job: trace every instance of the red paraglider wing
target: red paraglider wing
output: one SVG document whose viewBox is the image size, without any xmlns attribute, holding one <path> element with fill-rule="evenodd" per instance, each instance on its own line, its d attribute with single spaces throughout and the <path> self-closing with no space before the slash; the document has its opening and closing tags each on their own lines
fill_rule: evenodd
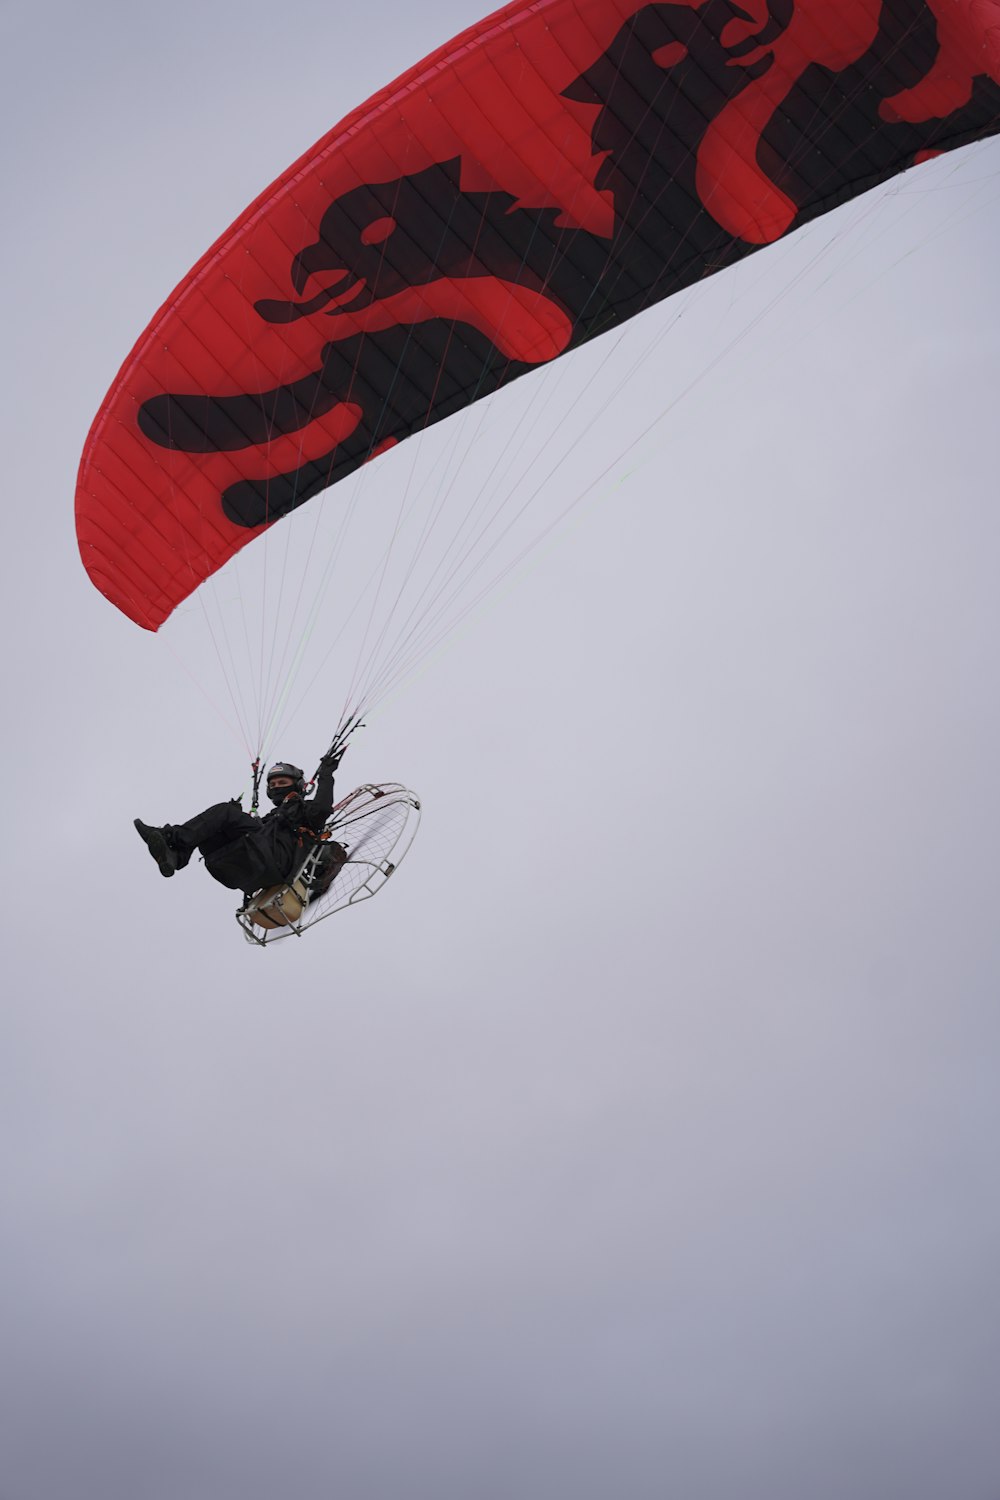
<svg viewBox="0 0 1000 1500">
<path fill-rule="evenodd" d="M 1000 130 L 1000 0 L 689 0 L 638 6 L 631 0 L 517 0 L 436 52 L 349 116 L 258 198 L 181 282 L 131 352 L 95 419 L 82 457 L 77 492 L 78 537 L 85 566 L 98 589 L 138 624 L 155 630 L 182 599 L 267 526 L 387 448 L 915 163 Z"/>
</svg>

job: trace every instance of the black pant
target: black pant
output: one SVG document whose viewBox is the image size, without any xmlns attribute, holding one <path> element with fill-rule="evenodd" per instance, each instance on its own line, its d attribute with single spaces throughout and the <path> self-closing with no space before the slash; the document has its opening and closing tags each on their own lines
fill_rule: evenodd
<svg viewBox="0 0 1000 1500">
<path fill-rule="evenodd" d="M 171 825 L 167 831 L 178 860 L 179 869 L 187 864 L 196 849 L 202 854 L 208 873 L 228 888 L 250 892 L 282 882 L 288 878 L 296 861 L 297 845 L 291 831 L 271 829 L 242 809 L 240 803 L 232 801 L 213 805 L 181 825 Z"/>
</svg>

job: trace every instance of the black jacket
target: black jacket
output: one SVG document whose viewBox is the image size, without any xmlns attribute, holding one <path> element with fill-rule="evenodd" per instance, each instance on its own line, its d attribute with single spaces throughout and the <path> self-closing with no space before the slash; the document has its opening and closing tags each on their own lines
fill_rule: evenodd
<svg viewBox="0 0 1000 1500">
<path fill-rule="evenodd" d="M 271 826 L 278 828 L 292 827 L 296 832 L 301 827 L 307 827 L 317 834 L 321 832 L 333 808 L 334 775 L 332 770 L 321 771 L 317 779 L 314 797 L 305 800 L 292 793 L 259 821 L 261 829 Z"/>
<path fill-rule="evenodd" d="M 313 798 L 304 799 L 292 794 L 219 851 L 205 857 L 206 868 L 213 877 L 231 888 L 248 891 L 283 882 L 291 877 L 309 850 L 309 832 L 319 835 L 333 808 L 333 771 L 320 772 Z"/>
</svg>

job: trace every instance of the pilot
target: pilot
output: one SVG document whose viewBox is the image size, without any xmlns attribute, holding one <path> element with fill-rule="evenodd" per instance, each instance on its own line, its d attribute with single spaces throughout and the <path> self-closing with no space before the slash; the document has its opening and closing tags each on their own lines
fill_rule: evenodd
<svg viewBox="0 0 1000 1500">
<path fill-rule="evenodd" d="M 203 857 L 208 874 L 226 887 L 248 893 L 293 879 L 308 847 L 322 832 L 333 807 L 333 776 L 343 752 L 343 746 L 320 761 L 314 797 L 306 798 L 304 771 L 290 763 L 278 762 L 267 772 L 266 793 L 274 808 L 260 819 L 244 810 L 238 800 L 215 804 L 180 825 L 151 826 L 135 818 L 134 825 L 163 876 L 169 877 L 187 864 L 196 849 Z"/>
</svg>

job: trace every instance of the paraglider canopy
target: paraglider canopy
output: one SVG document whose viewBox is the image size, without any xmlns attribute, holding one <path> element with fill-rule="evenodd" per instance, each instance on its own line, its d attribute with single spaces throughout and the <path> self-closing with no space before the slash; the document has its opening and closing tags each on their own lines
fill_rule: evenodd
<svg viewBox="0 0 1000 1500">
<path fill-rule="evenodd" d="M 355 110 L 260 196 L 184 278 L 132 350 L 95 419 L 80 465 L 76 514 L 81 555 L 94 584 L 131 619 L 153 631 L 200 583 L 273 522 L 402 440 L 917 162 L 1000 129 L 1000 0 L 689 0 L 637 6 L 633 0 L 517 0 L 452 41 Z"/>
</svg>

